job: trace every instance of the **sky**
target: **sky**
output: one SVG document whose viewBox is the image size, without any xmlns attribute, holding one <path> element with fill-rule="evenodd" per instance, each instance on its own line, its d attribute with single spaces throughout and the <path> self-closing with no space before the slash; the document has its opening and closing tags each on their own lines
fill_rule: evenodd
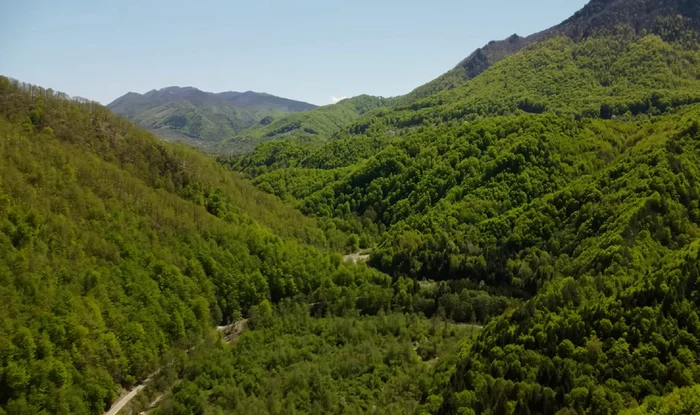
<svg viewBox="0 0 700 415">
<path fill-rule="evenodd" d="M 340 98 L 366 94 L 385 96 L 402 95 L 448 71 L 477 48 L 493 40 L 499 40 L 516 33 L 523 36 L 545 29 L 561 22 L 585 5 L 586 0 L 279 0 L 218 1 L 144 0 L 99 1 L 69 0 L 4 0 L 0 17 L 0 74 L 106 104 L 130 91 L 140 93 L 169 86 L 191 86 L 213 92 L 253 90 L 322 105 L 333 103 Z"/>
</svg>

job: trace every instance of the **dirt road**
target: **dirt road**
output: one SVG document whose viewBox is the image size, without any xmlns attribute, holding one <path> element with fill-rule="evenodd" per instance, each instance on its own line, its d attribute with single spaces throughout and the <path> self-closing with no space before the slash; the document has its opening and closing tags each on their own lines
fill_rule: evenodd
<svg viewBox="0 0 700 415">
<path fill-rule="evenodd" d="M 347 263 L 357 264 L 361 263 L 365 263 L 369 261 L 370 255 L 369 253 L 364 253 L 361 251 L 352 254 L 343 256 L 343 261 Z"/>
<path fill-rule="evenodd" d="M 104 415 L 115 415 L 127 404 L 145 387 L 150 378 L 148 380 L 141 384 L 137 386 L 128 393 L 112 406 Z"/>
<path fill-rule="evenodd" d="M 103 415 L 117 415 L 119 411 L 131 401 L 152 379 L 160 370 L 150 376 L 142 383 L 135 387 L 125 395 L 112 405 L 112 407 Z M 218 326 L 217 331 L 223 332 L 225 341 L 229 342 L 236 339 L 241 333 L 247 329 L 248 325 L 248 319 L 243 319 L 226 326 Z"/>
</svg>

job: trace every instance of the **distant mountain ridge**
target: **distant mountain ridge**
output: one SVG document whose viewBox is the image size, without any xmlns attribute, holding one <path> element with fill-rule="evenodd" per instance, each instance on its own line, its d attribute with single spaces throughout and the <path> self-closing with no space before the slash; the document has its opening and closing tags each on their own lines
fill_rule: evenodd
<svg viewBox="0 0 700 415">
<path fill-rule="evenodd" d="M 396 98 L 387 98 L 364 95 L 345 99 L 335 104 L 319 107 L 309 112 L 289 114 L 276 120 L 268 122 L 261 122 L 257 125 L 241 132 L 232 138 L 221 143 L 217 150 L 222 153 L 243 153 L 253 149 L 255 145 L 267 141 L 300 140 L 310 142 L 323 142 L 347 128 L 359 118 L 364 115 L 377 110 L 390 107 L 396 102 Z"/>
<path fill-rule="evenodd" d="M 316 105 L 263 93 L 251 91 L 242 92 L 230 91 L 218 93 L 206 92 L 193 87 L 186 87 L 170 86 L 158 90 L 154 89 L 144 94 L 130 92 L 112 102 L 108 106 L 113 109 L 118 108 L 130 104 L 139 99 L 146 103 L 154 101 L 164 102 L 168 102 L 176 100 L 185 100 L 195 103 L 207 103 L 216 100 L 226 103 L 234 107 L 241 107 L 248 108 L 252 107 L 271 108 L 278 108 L 293 112 L 308 111 L 317 107 Z"/>
<path fill-rule="evenodd" d="M 608 29 L 623 25 L 631 26 L 639 33 L 645 30 L 660 33 L 664 32 L 664 26 L 675 26 L 679 25 L 696 30 L 700 28 L 700 5 L 697 0 L 592 0 L 572 16 L 556 26 L 525 37 L 514 34 L 504 40 L 492 41 L 472 53 L 449 71 L 437 78 L 415 89 L 398 100 L 398 105 L 406 105 L 446 89 L 452 89 L 479 75 L 494 64 L 519 51 L 536 41 L 562 35 L 575 39 L 589 36 L 599 30 Z"/>
<path fill-rule="evenodd" d="M 580 10 L 560 24 L 525 37 L 514 34 L 501 41 L 492 41 L 473 52 L 446 73 L 403 96 L 387 99 L 362 96 L 323 107 L 252 91 L 215 93 L 205 92 L 192 87 L 170 87 L 141 94 L 130 92 L 107 106 L 111 109 L 165 139 L 190 143 L 213 152 L 229 154 L 246 153 L 261 142 L 299 139 L 307 141 L 322 142 L 344 131 L 368 110 L 393 107 L 399 110 L 424 107 L 420 101 L 446 91 L 458 88 L 499 62 L 519 52 L 534 43 L 560 36 L 565 36 L 575 41 L 586 38 L 600 31 L 613 30 L 619 27 L 630 27 L 639 34 L 645 31 L 657 34 L 667 41 L 678 41 L 677 36 L 696 37 L 700 26 L 700 7 L 695 0 L 592 0 Z"/>
<path fill-rule="evenodd" d="M 206 92 L 193 87 L 183 87 L 171 86 L 142 94 L 130 92 L 107 105 L 114 113 L 124 116 L 133 122 L 152 131 L 162 138 L 173 141 L 182 141 L 204 147 L 226 139 L 245 129 L 255 125 L 264 120 L 268 123 L 285 114 L 308 111 L 317 107 L 313 104 L 284 98 L 269 94 L 250 91 L 242 92 L 231 91 L 219 93 Z"/>
</svg>

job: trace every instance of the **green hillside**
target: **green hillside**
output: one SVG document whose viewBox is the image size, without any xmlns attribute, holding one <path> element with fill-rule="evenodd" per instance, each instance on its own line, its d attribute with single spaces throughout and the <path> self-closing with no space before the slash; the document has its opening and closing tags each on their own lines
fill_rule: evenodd
<svg viewBox="0 0 700 415">
<path fill-rule="evenodd" d="M 325 293 L 334 289 L 337 275 L 344 275 L 343 293 L 375 291 L 390 306 L 394 292 L 389 278 L 366 267 L 342 265 L 339 254 L 328 254 L 325 234 L 309 219 L 257 190 L 209 158 L 191 150 L 162 142 L 95 103 L 69 101 L 65 95 L 4 78 L 0 78 L 0 323 L 0 414 L 56 413 L 61 414 L 101 414 L 115 398 L 122 387 L 132 386 L 162 365 L 163 360 L 196 344 L 216 326 L 246 316 L 253 305 L 292 297 L 323 296 L 326 307 L 334 307 L 335 301 Z M 379 309 L 372 300 L 361 303 L 366 312 Z"/>
<path fill-rule="evenodd" d="M 213 158 L 177 144 L 166 143 L 95 103 L 70 100 L 63 94 L 0 77 L 0 415 L 51 414 L 101 414 L 132 386 L 145 387 L 123 412 L 158 415 L 223 414 L 609 415 L 697 414 L 700 379 L 700 13 L 696 0 L 594 0 L 565 22 L 527 38 L 513 37 L 478 50 L 449 73 L 403 97 L 389 99 L 361 96 L 309 111 L 261 121 L 216 147 L 221 152 L 246 154 Z"/>
<path fill-rule="evenodd" d="M 360 248 L 372 248 L 371 265 L 398 278 L 468 281 L 524 301 L 487 325 L 474 342 L 464 347 L 449 381 L 436 385 L 423 402 L 426 413 L 452 414 L 463 413 L 607 414 L 644 404 L 642 411 L 668 413 L 684 389 L 700 382 L 700 334 L 697 283 L 700 243 L 700 146 L 700 52 L 697 9 L 683 1 L 594 1 L 566 23 L 567 33 L 557 32 L 496 63 L 471 80 L 360 118 L 334 141 L 316 148 L 293 143 L 270 143 L 231 164 L 247 173 L 258 187 L 296 204 L 303 212 L 317 217 L 324 229 L 338 229 L 355 235 Z"/>
<path fill-rule="evenodd" d="M 452 69 L 434 80 L 417 88 L 406 95 L 398 98 L 399 105 L 407 105 L 439 92 L 456 88 L 479 75 L 493 65 L 523 49 L 534 42 L 561 36 L 566 36 L 573 40 L 581 40 L 602 29 L 609 29 L 623 24 L 639 33 L 644 30 L 652 30 L 658 33 L 686 36 L 697 39 L 697 24 L 698 10 L 691 0 L 593 0 L 571 18 L 556 26 L 525 37 L 514 34 L 502 41 L 492 41 L 483 47 L 476 50 Z M 684 15 L 685 19 L 677 20 Z M 684 29 L 680 33 L 677 29 Z"/>
<path fill-rule="evenodd" d="M 531 43 L 539 39 L 544 37 L 547 33 L 538 33 L 524 38 L 514 34 L 505 40 L 499 41 L 493 41 L 483 47 L 476 50 L 451 70 L 431 81 L 398 98 L 398 104 L 409 104 L 413 102 L 444 90 L 450 90 L 460 86 L 479 75 L 494 64 L 515 53 Z"/>
<path fill-rule="evenodd" d="M 262 142 L 283 140 L 311 145 L 326 141 L 338 133 L 342 132 L 361 116 L 372 111 L 392 105 L 395 100 L 390 98 L 385 98 L 362 95 L 357 97 L 346 99 L 335 104 L 317 108 L 311 111 L 289 115 L 278 119 L 267 125 L 259 125 L 243 131 L 218 147 L 217 152 L 224 153 L 239 153 L 251 150 L 258 144 Z"/>
<path fill-rule="evenodd" d="M 230 92 L 215 94 L 192 88 L 169 87 L 159 90 L 154 90 L 145 94 L 129 93 L 110 103 L 107 107 L 117 114 L 122 115 L 136 124 L 150 130 L 163 139 L 191 144 L 206 150 L 212 150 L 216 143 L 228 139 L 243 130 L 261 123 L 268 124 L 273 120 L 289 113 L 308 111 L 314 109 L 314 105 L 250 91 L 244 93 Z"/>
</svg>

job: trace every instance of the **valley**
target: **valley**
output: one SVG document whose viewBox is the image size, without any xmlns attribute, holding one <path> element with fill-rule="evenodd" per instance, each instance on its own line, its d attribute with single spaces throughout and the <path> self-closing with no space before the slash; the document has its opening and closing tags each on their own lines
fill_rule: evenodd
<svg viewBox="0 0 700 415">
<path fill-rule="evenodd" d="M 515 35 L 480 48 L 443 75 L 405 95 L 389 98 L 361 95 L 321 107 L 255 92 L 211 94 L 194 88 L 171 87 L 142 94 L 129 93 L 107 106 L 0 76 L 0 415 L 51 414 L 330 414 L 503 415 L 694 414 L 700 412 L 700 7 L 687 0 L 592 0 L 564 22 L 525 37 Z"/>
</svg>

